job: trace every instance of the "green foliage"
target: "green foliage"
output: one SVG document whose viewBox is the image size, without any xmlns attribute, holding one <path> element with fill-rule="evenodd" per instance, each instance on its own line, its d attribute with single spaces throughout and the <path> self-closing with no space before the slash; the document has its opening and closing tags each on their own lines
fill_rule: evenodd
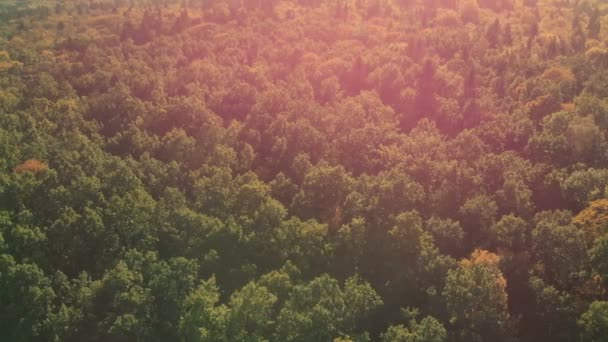
<svg viewBox="0 0 608 342">
<path fill-rule="evenodd" d="M 276 338 L 283 341 L 330 340 L 339 333 L 354 334 L 358 333 L 357 328 L 357 323 L 368 315 L 379 306 L 382 305 L 382 301 L 370 285 L 356 278 L 351 278 L 347 280 L 343 290 L 336 281 L 325 274 L 306 284 L 299 285 L 294 287 L 278 316 Z"/>
<path fill-rule="evenodd" d="M 230 310 L 227 326 L 227 340 L 234 341 L 266 341 L 265 336 L 269 336 L 274 325 L 273 316 L 276 310 L 274 306 L 277 301 L 277 297 L 268 291 L 265 287 L 250 283 L 238 291 L 232 294 L 228 305 Z"/>
<path fill-rule="evenodd" d="M 443 295 L 446 299 L 447 308 L 450 316 L 449 322 L 454 328 L 459 339 L 474 341 L 480 341 L 490 339 L 507 339 L 509 332 L 509 314 L 507 304 L 506 281 L 498 266 L 498 256 L 483 250 L 477 250 L 472 255 L 470 260 L 462 260 L 457 269 L 449 270 Z"/>
<path fill-rule="evenodd" d="M 608 335 L 608 302 L 602 301 L 596 301 L 592 303 L 587 311 L 580 316 L 582 317 L 578 320 L 578 324 L 583 330 L 583 341 L 603 341 Z"/>
<path fill-rule="evenodd" d="M 607 8 L 601 1 L 473 0 L 308 0 L 209 1 L 175 0 L 17 1 L 0 1 L 0 340 L 13 341 L 493 341 L 604 341 L 608 274 L 608 51 Z"/>
<path fill-rule="evenodd" d="M 181 341 L 221 341 L 223 337 L 223 333 L 226 323 L 227 309 L 223 306 L 218 306 L 219 296 L 218 289 L 214 278 L 204 281 L 185 298 L 183 306 L 184 312 L 179 321 L 178 333 Z"/>
<path fill-rule="evenodd" d="M 533 253 L 539 263 L 539 270 L 551 284 L 556 284 L 559 288 L 568 289 L 571 284 L 584 276 L 588 266 L 588 260 L 583 232 L 571 224 L 572 218 L 570 213 L 565 211 L 558 211 L 554 212 L 542 212 L 536 215 L 535 219 L 536 225 L 532 231 L 531 236 L 533 247 Z"/>
<path fill-rule="evenodd" d="M 0 257 L 0 302 L 2 303 L 1 322 L 0 326 L 1 334 L 11 341 L 19 341 L 44 340 L 45 336 L 43 335 L 45 322 L 52 309 L 52 302 L 55 298 L 55 294 L 50 286 L 50 282 L 41 269 L 34 264 L 25 264 L 17 263 L 11 255 L 3 254 Z"/>
<path fill-rule="evenodd" d="M 427 316 L 418 323 L 416 320 L 410 320 L 409 327 L 405 327 L 404 325 L 390 326 L 386 332 L 382 334 L 382 340 L 388 342 L 442 342 L 447 340 L 447 332 L 441 323 L 431 316 Z"/>
</svg>

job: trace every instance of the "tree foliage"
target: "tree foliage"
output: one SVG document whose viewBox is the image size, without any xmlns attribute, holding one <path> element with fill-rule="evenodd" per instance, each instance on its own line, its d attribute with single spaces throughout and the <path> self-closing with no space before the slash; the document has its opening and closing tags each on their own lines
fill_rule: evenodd
<svg viewBox="0 0 608 342">
<path fill-rule="evenodd" d="M 608 278 L 608 7 L 599 0 L 297 0 L 215 1 L 171 0 L 17 1 L 0 1 L 0 340 L 5 341 L 454 341 L 605 341 Z"/>
</svg>

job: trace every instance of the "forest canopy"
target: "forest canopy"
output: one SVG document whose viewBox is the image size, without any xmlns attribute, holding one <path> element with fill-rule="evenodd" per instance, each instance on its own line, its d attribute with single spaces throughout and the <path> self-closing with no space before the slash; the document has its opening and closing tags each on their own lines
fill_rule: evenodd
<svg viewBox="0 0 608 342">
<path fill-rule="evenodd" d="M 457 342 L 608 341 L 608 4 L 596 0 L 0 0 L 0 341 L 184 341 Z"/>
</svg>

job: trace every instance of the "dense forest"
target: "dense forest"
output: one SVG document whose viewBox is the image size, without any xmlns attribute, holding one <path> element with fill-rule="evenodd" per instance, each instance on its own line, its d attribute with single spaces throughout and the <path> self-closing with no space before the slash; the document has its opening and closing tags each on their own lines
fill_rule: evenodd
<svg viewBox="0 0 608 342">
<path fill-rule="evenodd" d="M 608 3 L 591 0 L 0 0 L 0 341 L 172 341 L 469 342 L 500 341 L 608 342 Z"/>
</svg>

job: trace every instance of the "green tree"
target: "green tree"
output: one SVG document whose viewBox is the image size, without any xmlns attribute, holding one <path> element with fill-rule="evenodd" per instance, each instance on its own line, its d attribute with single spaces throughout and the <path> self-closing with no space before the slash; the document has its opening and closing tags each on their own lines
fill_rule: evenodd
<svg viewBox="0 0 608 342">
<path fill-rule="evenodd" d="M 0 334 L 11 341 L 43 341 L 53 337 L 44 335 L 46 321 L 53 309 L 53 302 L 55 295 L 50 282 L 41 269 L 34 264 L 21 264 L 16 262 L 11 255 L 0 254 L 0 303 L 2 303 L 2 310 L 0 310 Z"/>
<path fill-rule="evenodd" d="M 608 334 L 608 302 L 602 301 L 594 301 L 586 312 L 582 314 L 580 318 L 577 322 L 582 331 L 582 335 L 583 341 L 596 341 L 600 342 L 605 341 Z"/>
<path fill-rule="evenodd" d="M 244 287 L 231 295 L 228 306 L 229 310 L 226 326 L 227 331 L 226 333 L 228 341 L 267 341 L 273 330 L 276 311 L 275 305 L 277 301 L 277 297 L 264 287 L 253 283 L 249 283 Z"/>
<path fill-rule="evenodd" d="M 111 269 L 103 276 L 93 302 L 93 313 L 97 320 L 97 332 L 101 339 L 110 339 L 120 341 L 126 341 L 130 340 L 143 341 L 151 337 L 151 328 L 153 304 L 153 299 L 149 288 L 145 287 L 142 274 L 136 270 L 130 269 L 124 261 L 120 261 L 115 267 Z"/>
<path fill-rule="evenodd" d="M 499 257 L 487 251 L 477 250 L 472 254 L 470 259 L 463 259 L 457 268 L 449 271 L 443 293 L 450 318 L 450 324 L 458 339 L 473 341 L 481 341 L 493 339 L 504 339 L 509 335 L 510 319 L 507 303 L 506 281 L 499 268 Z"/>
<path fill-rule="evenodd" d="M 431 316 L 427 316 L 419 322 L 415 319 L 411 319 L 407 327 L 403 325 L 390 326 L 382 335 L 382 340 L 386 342 L 443 342 L 447 340 L 447 331 L 441 323 Z"/>
<path fill-rule="evenodd" d="M 186 342 L 195 341 L 225 341 L 226 322 L 228 313 L 228 309 L 224 306 L 218 305 L 219 299 L 219 290 L 213 277 L 210 280 L 204 281 L 186 297 L 183 306 L 183 313 L 179 321 L 178 332 L 181 340 Z"/>
<path fill-rule="evenodd" d="M 316 218 L 326 222 L 332 220 L 339 212 L 348 193 L 349 193 L 352 182 L 350 175 L 340 166 L 317 165 L 308 172 L 299 191 L 293 199 L 292 207 L 299 216 L 305 218 Z"/>
<path fill-rule="evenodd" d="M 325 274 L 308 283 L 295 286 L 280 312 L 277 321 L 276 339 L 285 341 L 331 340 L 341 334 L 359 334 L 365 332 L 357 331 L 359 320 L 363 319 L 383 303 L 382 301 L 370 285 L 355 278 L 348 280 L 342 290 L 337 281 Z"/>
<path fill-rule="evenodd" d="M 491 229 L 492 225 L 496 222 L 498 209 L 496 203 L 488 195 L 479 195 L 466 201 L 459 211 L 461 218 L 461 222 L 467 235 L 466 237 L 467 241 L 466 247 L 470 248 L 474 246 L 489 246 L 495 238 Z"/>
<path fill-rule="evenodd" d="M 532 252 L 537 261 L 542 274 L 549 284 L 553 284 L 560 289 L 570 289 L 580 281 L 588 270 L 589 263 L 586 246 L 585 239 L 583 232 L 571 223 L 572 217 L 571 213 L 566 211 L 557 211 L 553 212 L 541 212 L 534 217 L 535 225 L 531 234 L 532 248 Z"/>
</svg>

